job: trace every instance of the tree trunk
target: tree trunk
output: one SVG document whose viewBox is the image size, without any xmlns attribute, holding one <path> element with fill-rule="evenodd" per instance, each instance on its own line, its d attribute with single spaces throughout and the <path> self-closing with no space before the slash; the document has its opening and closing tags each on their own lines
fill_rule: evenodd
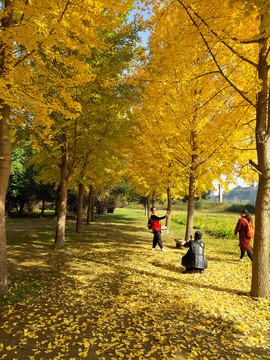
<svg viewBox="0 0 270 360">
<path fill-rule="evenodd" d="M 252 276 L 251 295 L 254 297 L 269 297 L 269 271 L 268 267 L 269 259 L 269 214 L 270 192 L 270 178 L 266 179 L 267 178 L 260 177 L 257 196 L 255 211 L 255 235 L 253 251 Z"/>
<path fill-rule="evenodd" d="M 6 195 L 10 172 L 11 162 L 10 128 L 10 106 L 6 104 L 3 99 L 0 99 L 0 293 L 3 294 L 7 292 L 7 259 L 6 240 L 5 217 L 5 205 Z M 6 40 L 0 42 L 0 77 L 3 82 L 7 78 L 12 70 L 13 57 L 12 52 L 12 42 L 5 38 L 5 29 L 9 28 L 13 23 L 13 15 L 12 8 L 14 3 L 10 0 L 6 0 L 3 6 L 3 1 L 2 3 L 1 10 L 6 10 L 5 15 L 1 20 L 1 31 L 2 39 Z M 9 85 L 7 85 L 7 89 L 9 89 Z M 10 78 L 8 81 L 10 85 Z"/>
<path fill-rule="evenodd" d="M 1 115 L 0 124 L 0 294 L 3 294 L 7 292 L 7 260 L 6 241 L 5 218 L 5 202 L 8 183 L 10 171 L 11 163 L 10 129 L 9 125 L 10 113 L 10 107 L 6 105 L 1 101 L 0 104 L 0 117 Z"/>
<path fill-rule="evenodd" d="M 66 180 L 62 180 L 60 186 L 60 192 L 58 202 L 58 207 L 57 224 L 55 241 L 55 245 L 59 248 L 65 247 L 64 246 L 65 236 L 66 216 L 67 197 L 68 191 L 68 181 Z"/>
<path fill-rule="evenodd" d="M 186 230 L 185 235 L 185 239 L 186 241 L 190 240 L 190 235 L 194 234 L 193 233 L 193 227 L 194 207 L 195 187 L 195 174 L 193 170 L 191 170 L 189 181 L 189 191 L 188 200 L 187 219 Z"/>
<path fill-rule="evenodd" d="M 44 199 L 43 197 L 42 202 L 41 217 L 45 216 L 44 215 L 45 207 L 45 197 Z"/>
<path fill-rule="evenodd" d="M 76 231 L 77 233 L 81 233 L 82 229 L 82 222 L 83 208 L 84 190 L 84 185 L 80 183 L 79 186 L 78 202 L 77 211 L 76 227 Z"/>
<path fill-rule="evenodd" d="M 94 194 L 93 187 L 94 186 L 90 185 L 89 190 L 88 203 L 87 220 L 87 224 L 94 220 Z"/>
<path fill-rule="evenodd" d="M 170 227 L 171 218 L 172 202 L 171 193 L 169 187 L 167 190 L 167 209 L 168 217 L 166 219 L 166 225 L 169 233 Z"/>
<path fill-rule="evenodd" d="M 95 197 L 94 196 L 94 191 L 92 186 L 91 199 L 91 221 L 94 221 L 94 209 L 95 211 L 94 201 Z"/>
<path fill-rule="evenodd" d="M 63 152 L 62 158 L 62 162 L 60 167 L 61 171 L 60 189 L 57 208 L 57 224 L 55 241 L 55 245 L 59 248 L 65 247 L 64 246 L 65 237 L 66 217 L 67 198 L 68 190 L 68 153 L 66 144 L 65 143 L 65 148 Z"/>
<path fill-rule="evenodd" d="M 255 233 L 253 255 L 252 274 L 251 295 L 254 297 L 269 297 L 269 226 L 270 206 L 270 125 L 268 120 L 268 116 L 269 109 L 267 110 L 268 87 L 267 38 L 260 38 L 260 48 L 258 66 L 258 76 L 261 81 L 261 89 L 258 94 L 257 98 L 256 115 L 256 139 L 258 162 L 258 169 L 260 173 L 257 197 L 255 209 Z"/>
<path fill-rule="evenodd" d="M 25 202 L 23 201 L 21 201 L 20 204 L 19 210 L 19 214 L 22 215 L 24 211 Z"/>
<path fill-rule="evenodd" d="M 154 190 L 152 193 L 152 207 L 155 208 L 156 206 L 156 194 Z"/>
<path fill-rule="evenodd" d="M 91 216 L 91 191 L 90 189 L 89 191 L 88 198 L 88 203 L 87 214 L 87 218 L 86 222 L 88 226 L 89 225 Z M 90 188 L 91 189 L 91 185 Z"/>
<path fill-rule="evenodd" d="M 58 208 L 59 196 L 60 192 L 60 188 L 59 186 L 55 192 L 55 208 L 54 217 L 57 218 L 58 216 Z"/>
<path fill-rule="evenodd" d="M 149 219 L 151 215 L 150 208 L 150 200 L 148 195 L 146 201 L 147 201 L 146 204 L 147 215 L 148 219 Z"/>
</svg>

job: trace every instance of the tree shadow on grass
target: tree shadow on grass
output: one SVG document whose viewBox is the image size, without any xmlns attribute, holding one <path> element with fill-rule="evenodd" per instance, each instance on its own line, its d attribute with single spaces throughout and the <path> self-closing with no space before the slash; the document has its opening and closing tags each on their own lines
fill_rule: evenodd
<svg viewBox="0 0 270 360">
<path fill-rule="evenodd" d="M 136 360 L 143 357 L 159 359 L 172 358 L 173 351 L 177 360 L 186 358 L 191 354 L 193 359 L 200 359 L 206 356 L 208 360 L 227 357 L 233 360 L 241 357 L 251 349 L 261 359 L 268 354 L 267 349 L 248 347 L 239 340 L 235 346 L 235 336 L 240 337 L 234 322 L 229 323 L 224 319 L 200 312 L 196 303 L 189 303 L 181 298 L 181 286 L 187 283 L 186 275 L 181 275 L 180 267 L 162 263 L 158 260 L 149 260 L 149 256 L 163 255 L 162 252 L 139 252 L 135 257 L 142 256 L 135 264 L 132 260 L 134 253 L 132 246 L 139 246 L 144 249 L 149 245 L 147 239 L 137 233 L 135 242 L 132 236 L 134 231 L 121 225 L 97 223 L 85 228 L 81 235 L 74 234 L 74 222 L 68 224 L 66 246 L 64 250 L 54 250 L 50 245 L 52 233 L 43 229 L 43 235 L 37 243 L 36 232 L 32 236 L 30 231 L 26 234 L 21 247 L 18 241 L 9 245 L 9 259 L 14 262 L 10 277 L 14 279 L 14 274 L 23 279 L 45 279 L 45 284 L 41 293 L 31 295 L 28 302 L 19 304 L 4 318 L 0 319 L 0 338 L 5 347 L 1 353 L 11 359 L 16 358 L 25 359 L 31 356 L 44 359 L 58 358 L 61 354 L 61 359 L 82 358 L 93 360 L 119 358 Z M 197 284 L 190 282 L 189 286 L 197 287 L 198 293 L 201 287 L 235 294 L 234 290 L 211 285 Z M 165 286 L 179 282 L 179 292 L 172 292 L 169 299 L 162 291 Z M 171 271 L 174 276 L 166 275 L 155 268 Z M 143 269 L 144 261 L 148 261 L 152 267 Z M 152 234 L 148 234 L 150 247 L 152 242 Z M 253 352 L 249 358 L 255 358 Z"/>
<path fill-rule="evenodd" d="M 104 221 L 107 223 L 110 222 L 116 223 L 121 222 L 130 224 L 135 223 L 137 223 L 137 220 L 135 216 L 134 217 L 127 215 L 108 214 L 104 214 L 97 218 L 96 217 L 96 222 L 98 223 Z"/>
<path fill-rule="evenodd" d="M 211 261 L 227 263 L 228 262 L 235 262 L 239 260 L 239 257 L 236 257 L 235 253 L 232 253 L 231 256 L 232 258 L 231 259 L 227 258 L 227 259 L 222 258 L 218 255 L 221 255 L 219 254 L 216 256 L 210 256 L 208 255 L 206 256 L 207 260 Z"/>
<path fill-rule="evenodd" d="M 78 258 L 86 263 L 89 262 L 101 265 L 108 266 L 112 269 L 117 273 L 119 270 L 119 264 L 113 264 L 111 260 L 114 259 L 117 252 L 117 248 L 114 252 L 112 244 L 112 250 L 106 254 L 106 258 L 103 254 L 98 255 L 93 253 L 82 254 L 78 255 Z M 147 276 L 150 278 L 152 277 L 156 279 L 157 277 L 168 282 L 176 282 L 186 284 L 186 276 L 193 276 L 189 274 L 185 274 L 185 278 L 181 277 L 177 278 L 154 273 L 150 272 L 146 270 L 135 269 L 131 267 L 121 265 L 121 271 L 127 271 L 129 274 L 131 270 L 135 272 L 135 273 Z M 229 287 L 221 287 L 216 285 L 212 285 L 199 283 L 200 284 L 190 282 L 190 286 L 200 289 L 203 288 L 210 289 L 221 292 L 226 292 L 232 294 L 242 295 L 246 295 L 246 293 Z M 150 262 L 154 267 L 158 267 L 179 274 L 183 274 L 184 268 L 180 265 L 181 260 L 179 260 L 179 266 L 168 264 L 163 264 L 156 260 Z M 124 259 L 133 254 L 132 249 L 127 248 L 129 249 L 118 251 Z M 195 276 L 205 276 L 202 274 L 198 274 Z"/>
<path fill-rule="evenodd" d="M 28 223 L 25 231 L 17 235 L 16 230 L 13 234 L 13 240 L 9 244 L 9 272 L 17 273 L 16 278 L 22 277 L 27 279 L 31 277 L 31 272 L 33 280 L 50 278 L 53 272 L 56 274 L 65 271 L 68 267 L 71 260 L 68 255 L 68 248 L 75 248 L 84 244 L 89 244 L 89 250 L 86 256 L 78 255 L 79 260 L 86 262 L 89 261 L 109 266 L 110 264 L 110 259 L 115 257 L 118 247 L 121 246 L 121 255 L 124 257 L 130 256 L 133 252 L 132 246 L 141 247 L 143 250 L 148 244 L 150 250 L 152 243 L 152 234 L 149 232 L 149 244 L 144 237 L 137 236 L 135 238 L 132 234 L 148 231 L 141 227 L 126 226 L 125 221 L 129 224 L 131 219 L 123 216 L 113 216 L 114 221 L 117 218 L 122 224 L 114 224 L 103 223 L 101 218 L 97 222 L 84 227 L 83 233 L 78 235 L 74 231 L 74 222 L 69 222 L 67 227 L 66 236 L 66 249 L 62 250 L 54 250 L 52 247 L 54 239 L 54 230 L 55 222 L 50 222 L 49 224 L 43 223 L 38 234 Z M 183 268 L 167 264 L 155 263 L 151 265 L 182 274 Z M 232 289 L 212 286 L 204 286 L 220 291 L 226 291 L 230 293 L 235 293 L 236 291 Z M 91 254 L 91 250 L 103 249 L 105 244 L 106 253 L 101 252 L 100 259 L 96 253 Z M 165 278 L 169 281 L 175 281 L 175 278 Z M 213 257 L 214 261 L 221 261 L 223 260 Z M 152 276 L 151 273 L 145 272 L 146 275 Z M 63 256 L 59 258 L 59 251 Z M 126 249 L 122 248 L 126 245 Z M 139 274 L 141 270 L 137 270 Z M 179 258 L 179 265 L 181 260 Z M 133 218 L 132 221 L 136 222 Z M 172 245 L 171 248 L 175 249 Z"/>
<path fill-rule="evenodd" d="M 54 249 L 55 221 L 40 219 L 40 222 L 32 222 L 28 219 L 22 223 L 9 226 L 7 233 L 8 257 L 8 270 L 9 278 L 12 283 L 17 283 L 21 279 L 29 281 L 34 281 L 41 280 L 45 281 L 66 271 L 72 258 L 69 254 L 78 247 L 89 245 L 89 254 L 92 250 L 103 249 L 105 243 L 107 251 L 106 256 L 108 259 L 110 252 L 113 259 L 114 255 L 120 245 L 123 257 L 133 253 L 133 249 L 127 249 L 131 246 L 142 247 L 145 245 L 145 239 L 137 235 L 135 237 L 131 234 L 143 232 L 143 228 L 136 228 L 136 233 L 132 227 L 127 227 L 126 224 L 109 224 L 98 221 L 89 225 L 85 225 L 82 233 L 78 235 L 75 231 L 75 221 L 68 221 L 66 229 L 65 249 Z M 127 248 L 126 252 L 123 250 L 123 246 Z M 118 219 L 122 218 L 127 219 L 118 215 Z"/>
</svg>

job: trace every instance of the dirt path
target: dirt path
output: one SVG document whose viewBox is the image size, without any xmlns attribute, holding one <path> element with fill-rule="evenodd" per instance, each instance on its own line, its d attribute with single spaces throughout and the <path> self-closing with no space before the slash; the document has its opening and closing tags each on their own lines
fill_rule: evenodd
<svg viewBox="0 0 270 360">
<path fill-rule="evenodd" d="M 135 218 L 118 216 L 113 224 L 108 223 L 105 217 L 85 229 L 83 234 L 77 236 L 73 233 L 74 223 L 70 221 L 67 231 L 66 248 L 62 250 L 52 249 L 55 225 L 52 219 L 16 225 L 16 230 L 12 232 L 13 224 L 8 227 L 9 243 L 9 285 L 38 282 L 42 285 L 40 292 L 28 296 L 26 300 L 14 305 L 9 305 L 2 310 L 0 322 L 0 359 L 78 359 L 83 358 L 91 360 L 136 359 L 269 359 L 269 301 L 256 302 L 245 295 L 249 288 L 250 274 L 250 264 L 239 265 L 232 261 L 229 254 L 216 254 L 210 248 L 208 255 L 211 267 L 205 274 L 183 274 L 180 260 L 185 251 L 175 249 L 173 238 L 164 235 L 167 252 L 151 251 L 152 236 L 145 228 L 143 218 L 139 224 Z"/>
</svg>

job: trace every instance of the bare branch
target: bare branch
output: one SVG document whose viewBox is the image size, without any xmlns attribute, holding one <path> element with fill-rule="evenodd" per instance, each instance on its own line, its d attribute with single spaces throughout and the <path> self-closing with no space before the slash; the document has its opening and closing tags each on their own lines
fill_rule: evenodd
<svg viewBox="0 0 270 360">
<path fill-rule="evenodd" d="M 180 0 L 177 0 L 186 10 L 191 20 L 198 30 L 199 33 L 204 43 L 213 59 L 220 73 L 224 78 L 232 87 L 235 91 L 236 91 L 251 105 L 256 108 L 256 105 L 239 89 L 238 88 L 228 77 L 221 68 L 221 67 L 218 63 L 216 58 L 213 52 L 205 38 L 200 29 L 199 26 L 193 18 L 186 7 L 185 6 Z"/>
<path fill-rule="evenodd" d="M 251 166 L 253 170 L 261 175 L 262 175 L 261 171 L 259 170 L 259 166 L 250 159 L 249 158 L 249 163 Z"/>
<path fill-rule="evenodd" d="M 259 40 L 254 40 L 256 39 L 250 40 L 240 40 L 237 38 L 232 37 L 231 39 L 235 41 L 240 42 L 242 44 L 258 44 L 259 42 Z"/>
<path fill-rule="evenodd" d="M 266 59 L 268 56 L 270 51 L 270 47 L 268 47 L 266 54 Z M 270 65 L 268 65 L 268 70 L 270 66 Z"/>
<path fill-rule="evenodd" d="M 250 125 L 251 123 L 256 121 L 256 119 L 251 119 L 251 120 L 245 123 L 242 124 L 244 125 Z"/>
<path fill-rule="evenodd" d="M 197 12 L 193 10 L 190 6 L 188 8 L 181 0 L 177 0 L 184 8 L 193 22 L 195 23 L 195 22 L 189 11 L 189 9 L 194 13 L 197 18 L 201 20 L 201 21 L 212 34 L 225 46 L 233 53 L 239 57 L 239 58 L 257 68 L 258 66 L 256 63 L 247 58 L 246 58 L 239 53 L 221 38 L 220 37 L 215 31 L 211 29 L 207 23 Z M 242 42 L 247 44 L 247 41 L 244 42 Z M 197 27 L 199 28 L 200 27 L 196 24 Z"/>
<path fill-rule="evenodd" d="M 247 102 L 255 108 L 256 108 L 256 105 L 236 86 L 228 77 L 223 71 L 217 61 L 217 60 L 204 36 L 201 31 L 198 24 L 196 22 L 190 13 L 187 7 L 179 0 L 177 0 L 184 8 L 186 11 L 191 20 L 197 29 L 210 54 L 214 61 L 214 62 L 219 70 L 220 73 L 224 78 L 232 87 L 235 91 L 239 93 Z M 218 37 L 218 35 L 212 32 L 214 35 Z M 242 60 L 247 61 L 244 57 Z M 253 65 L 258 66 L 254 63 L 251 64 Z M 230 50 L 233 51 L 233 50 L 234 49 Z"/>
</svg>

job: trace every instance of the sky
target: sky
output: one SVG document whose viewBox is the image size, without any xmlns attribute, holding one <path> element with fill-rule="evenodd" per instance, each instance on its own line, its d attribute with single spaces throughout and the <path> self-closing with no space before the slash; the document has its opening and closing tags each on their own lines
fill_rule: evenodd
<svg viewBox="0 0 270 360">
<path fill-rule="evenodd" d="M 245 181 L 240 178 L 237 178 L 237 182 L 238 183 L 229 185 L 229 189 L 232 190 L 234 188 L 239 187 L 237 186 L 245 187 L 249 187 L 250 185 L 245 182 Z M 213 191 L 213 195 L 218 195 L 219 193 L 219 186 L 217 182 L 214 183 L 215 189 L 215 191 Z"/>
<path fill-rule="evenodd" d="M 140 9 L 134 8 L 136 9 L 132 10 L 129 16 L 130 19 L 134 19 L 133 18 L 136 14 L 140 14 L 138 15 L 143 16 L 144 21 L 145 20 L 149 18 L 147 11 L 143 11 Z M 140 34 L 142 41 L 142 45 L 145 46 L 147 45 L 147 43 L 150 33 L 147 29 L 146 31 L 140 33 Z M 138 6 L 141 7 L 143 7 L 143 4 L 140 2 L 138 2 Z"/>
</svg>

